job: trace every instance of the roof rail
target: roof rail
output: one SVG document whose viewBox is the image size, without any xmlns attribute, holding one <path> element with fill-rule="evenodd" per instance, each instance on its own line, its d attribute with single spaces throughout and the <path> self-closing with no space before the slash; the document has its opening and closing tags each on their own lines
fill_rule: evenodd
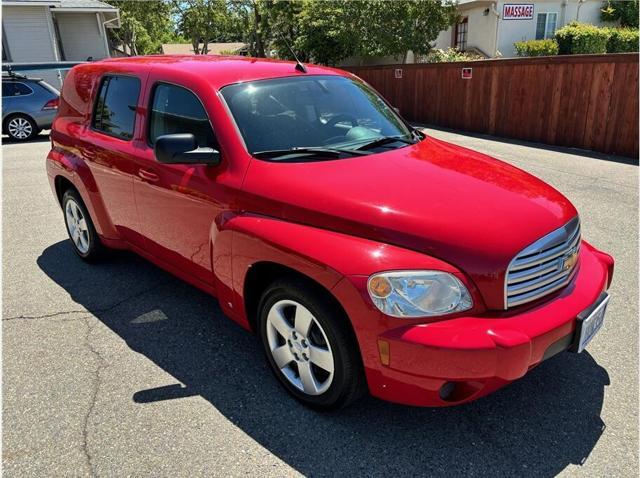
<svg viewBox="0 0 640 478">
<path fill-rule="evenodd" d="M 9 77 L 10 78 L 27 79 L 27 75 L 26 75 L 10 70 L 6 71 L 3 71 L 2 77 L 5 78 Z"/>
<path fill-rule="evenodd" d="M 70 69 L 74 66 L 85 63 L 87 62 L 82 62 L 62 61 L 58 62 L 32 63 L 2 63 L 2 72 L 30 71 L 39 70 L 37 71 L 46 70 L 65 70 Z"/>
</svg>

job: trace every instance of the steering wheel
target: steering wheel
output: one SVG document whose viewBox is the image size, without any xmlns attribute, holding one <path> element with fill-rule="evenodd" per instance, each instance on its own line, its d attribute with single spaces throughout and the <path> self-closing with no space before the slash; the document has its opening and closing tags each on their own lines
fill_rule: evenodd
<svg viewBox="0 0 640 478">
<path fill-rule="evenodd" d="M 356 117 L 350 114 L 346 113 L 339 113 L 328 120 L 325 126 L 328 127 L 335 127 L 338 123 L 343 122 L 349 122 L 353 128 L 358 125 L 358 121 Z"/>
</svg>

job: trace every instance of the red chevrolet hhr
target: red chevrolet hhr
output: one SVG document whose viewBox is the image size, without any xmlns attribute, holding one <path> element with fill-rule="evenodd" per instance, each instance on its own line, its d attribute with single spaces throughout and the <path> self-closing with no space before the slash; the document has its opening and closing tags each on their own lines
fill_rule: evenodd
<svg viewBox="0 0 640 478">
<path fill-rule="evenodd" d="M 71 244 L 80 258 L 93 262 L 108 249 L 129 249 L 214 296 L 229 317 L 258 335 L 273 372 L 290 394 L 310 407 L 330 409 L 347 405 L 368 390 L 375 397 L 411 405 L 446 406 L 477 399 L 523 376 L 532 368 L 560 351 L 581 352 L 603 324 L 614 260 L 581 239 L 579 213 L 562 194 L 535 177 L 491 157 L 434 139 L 410 126 L 371 87 L 353 75 L 341 70 L 281 61 L 231 57 L 155 56 L 94 62 L 72 68 L 64 83 L 58 114 L 53 125 L 47 171 L 55 196 L 61 205 Z"/>
</svg>

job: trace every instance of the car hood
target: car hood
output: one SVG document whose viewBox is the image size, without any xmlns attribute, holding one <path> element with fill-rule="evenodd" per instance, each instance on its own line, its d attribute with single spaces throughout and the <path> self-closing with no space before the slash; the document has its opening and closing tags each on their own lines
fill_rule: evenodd
<svg viewBox="0 0 640 478">
<path fill-rule="evenodd" d="M 555 189 L 530 174 L 494 158 L 432 138 L 428 137 L 420 143 L 382 153 L 336 160 L 294 163 L 282 163 L 253 160 L 245 177 L 242 209 L 384 242 L 419 251 L 452 264 L 470 276 L 480 291 L 488 308 L 503 308 L 504 275 L 509 263 L 518 252 L 541 237 L 565 224 L 578 214 L 572 204 Z"/>
</svg>

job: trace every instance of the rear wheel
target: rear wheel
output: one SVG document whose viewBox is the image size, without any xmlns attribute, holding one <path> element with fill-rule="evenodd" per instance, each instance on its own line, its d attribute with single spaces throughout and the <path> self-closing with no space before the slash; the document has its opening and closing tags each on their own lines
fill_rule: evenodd
<svg viewBox="0 0 640 478">
<path fill-rule="evenodd" d="M 79 195 L 75 190 L 69 189 L 64 193 L 62 203 L 65 221 L 69 237 L 75 252 L 83 259 L 90 262 L 99 259 L 104 254 L 104 247 L 101 242 L 86 208 Z"/>
<path fill-rule="evenodd" d="M 259 323 L 261 340 L 270 365 L 276 376 L 290 394 L 306 405 L 321 410 L 337 409 L 348 405 L 361 396 L 364 390 L 364 379 L 359 353 L 343 313 L 329 303 L 324 296 L 312 287 L 300 286 L 297 280 L 280 280 L 271 285 L 263 295 L 259 308 Z"/>
<path fill-rule="evenodd" d="M 10 117 L 5 123 L 4 131 L 13 139 L 17 141 L 26 141 L 31 139 L 38 135 L 39 131 L 36 123 L 28 115 L 18 114 Z"/>
</svg>

